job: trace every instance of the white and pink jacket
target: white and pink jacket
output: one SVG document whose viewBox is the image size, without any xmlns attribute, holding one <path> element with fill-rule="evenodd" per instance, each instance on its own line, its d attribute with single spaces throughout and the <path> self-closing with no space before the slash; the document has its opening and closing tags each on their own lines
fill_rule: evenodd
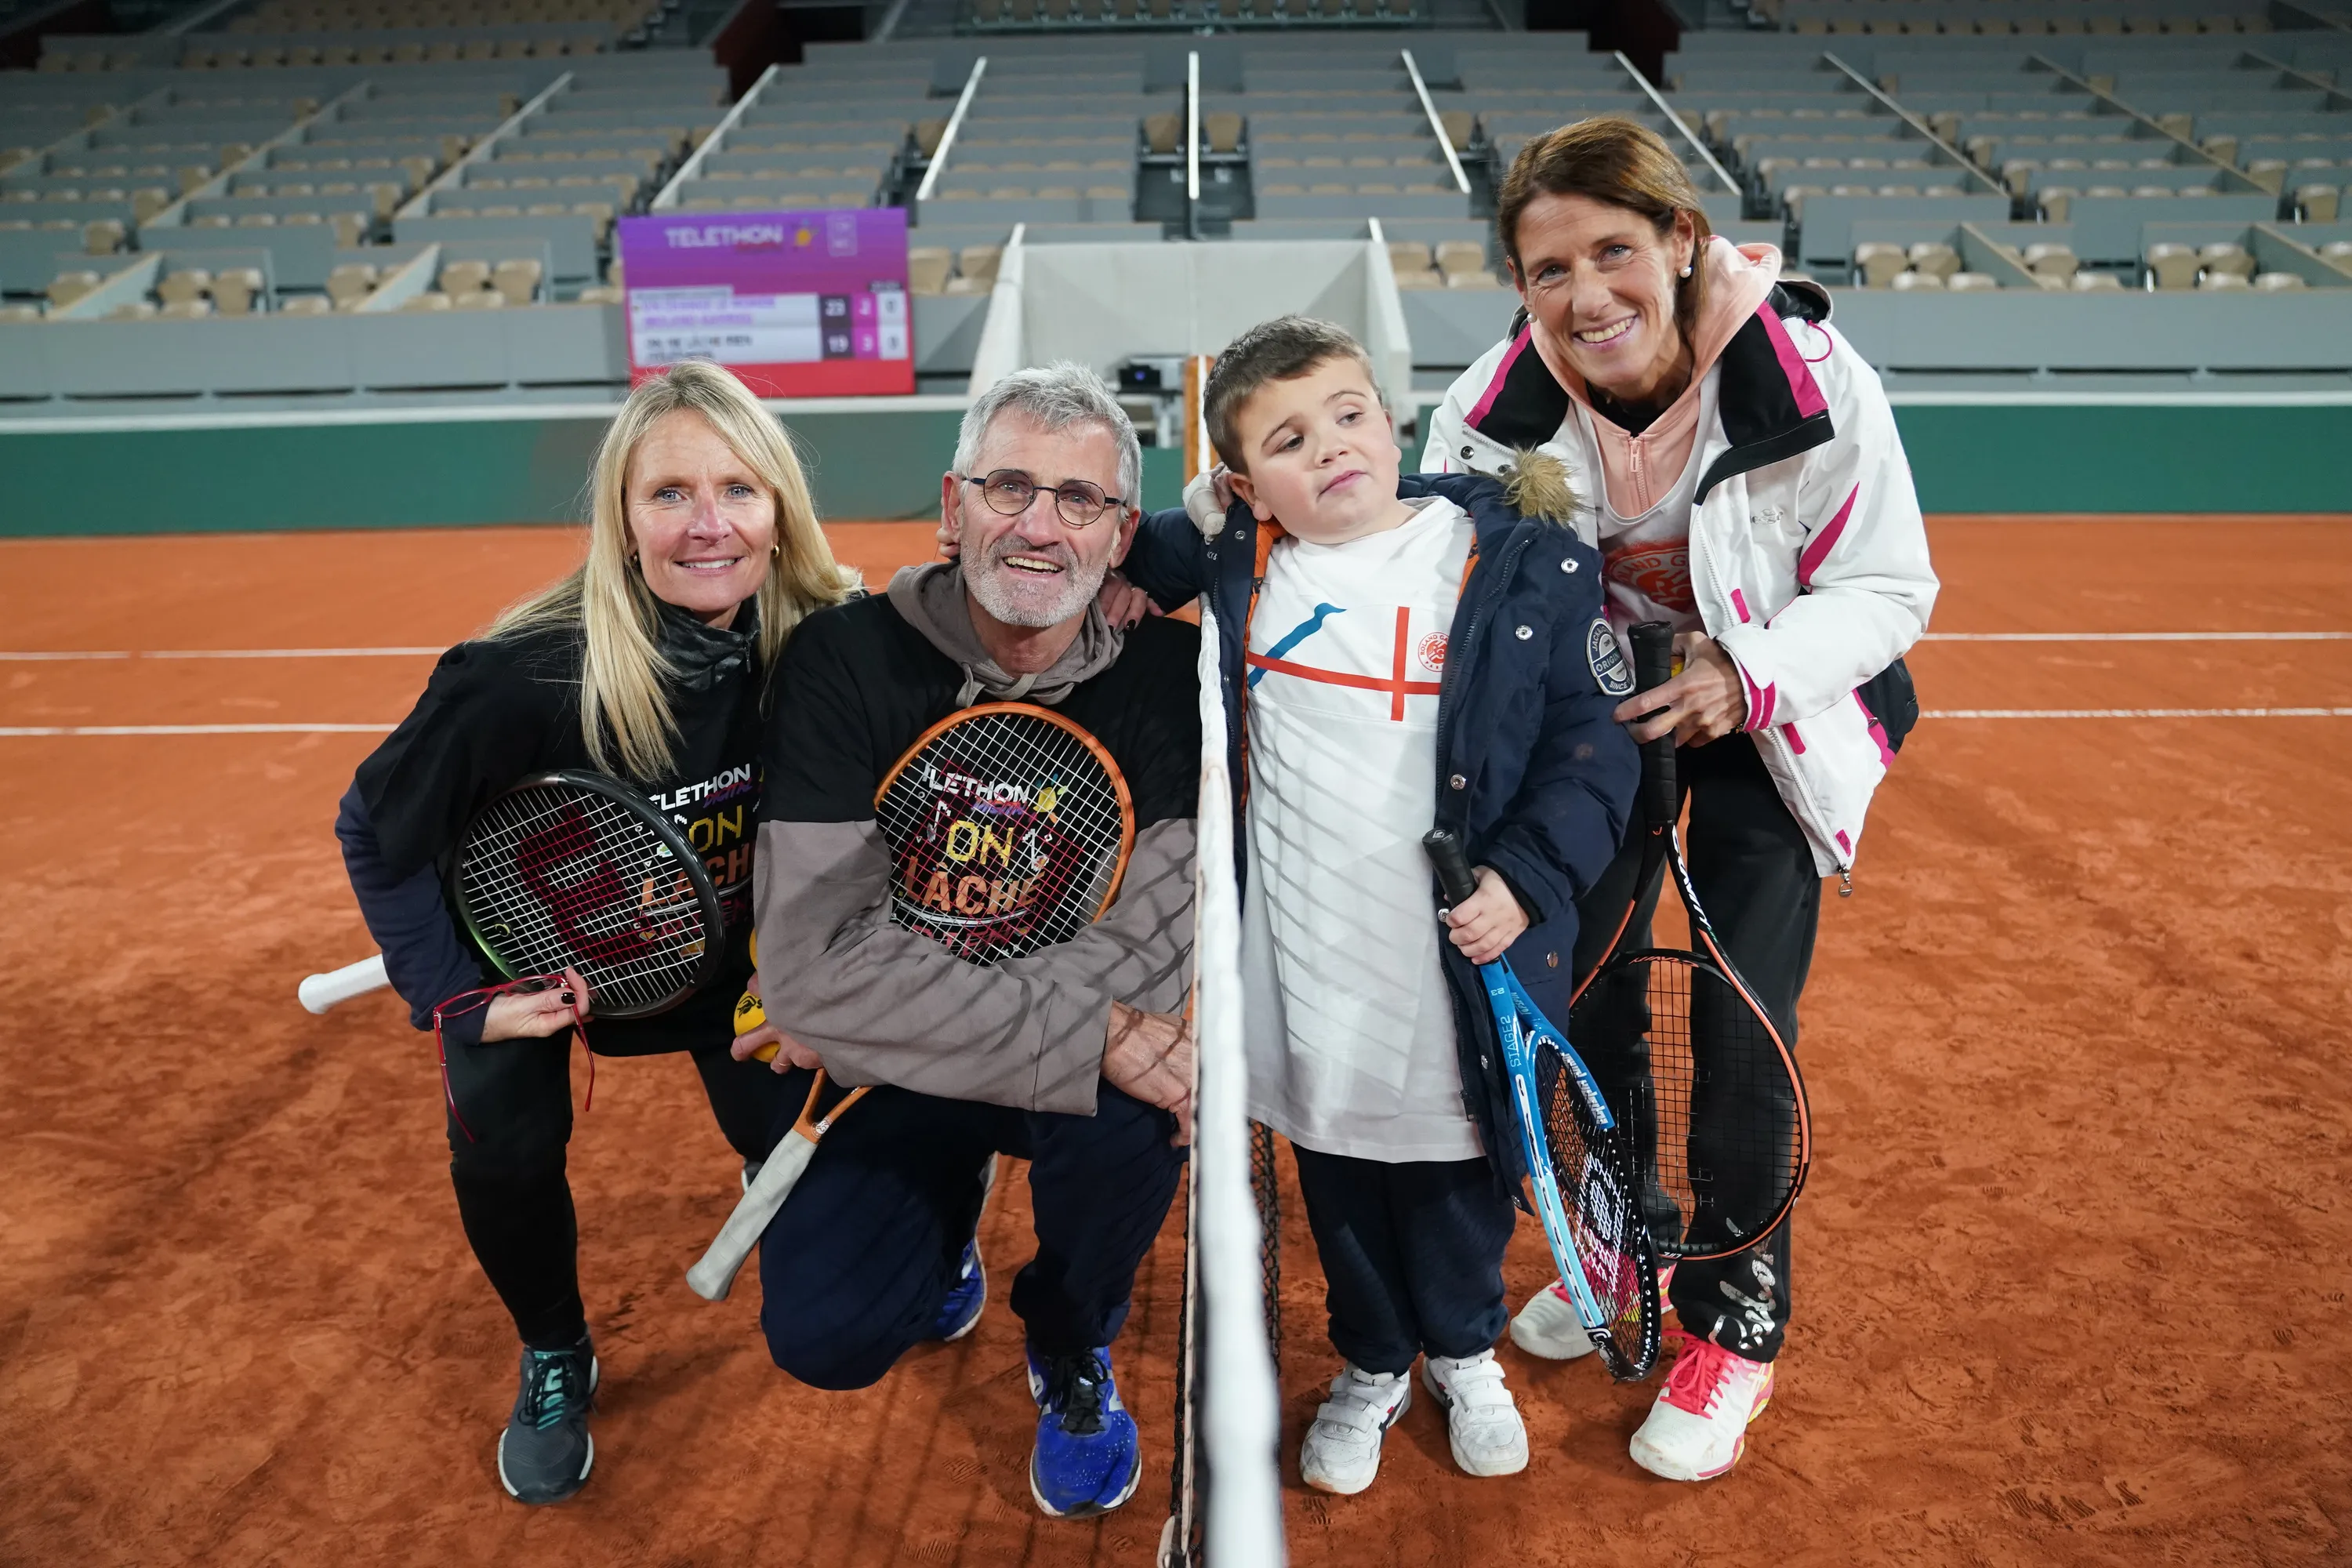
<svg viewBox="0 0 2352 1568">
<path fill-rule="evenodd" d="M 1806 834 L 1823 876 L 1851 870 L 1872 793 L 1894 760 L 1885 731 L 1859 689 L 1895 663 L 1925 631 L 1938 586 L 1907 461 L 1878 376 L 1830 324 L 1828 293 L 1805 280 L 1771 285 L 1733 331 L 1698 333 L 1706 347 L 1721 347 L 1700 374 L 1713 383 L 1715 418 L 1696 435 L 1701 473 L 1688 524 L 1692 592 L 1706 629 L 1736 660 L 1746 686 L 1749 730 L 1783 800 Z M 1523 313 L 1509 336 L 1457 379 L 1431 417 L 1423 470 L 1501 474 L 1519 448 L 1539 447 L 1565 462 L 1580 496 L 1593 496 L 1621 454 L 1604 453 L 1534 344 Z M 1752 272 L 1778 268 L 1769 247 L 1735 248 L 1719 240 L 1709 246 L 1709 293 L 1718 301 L 1757 299 Z M 1580 511 L 1588 543 L 1594 542 L 1589 511 Z"/>
</svg>

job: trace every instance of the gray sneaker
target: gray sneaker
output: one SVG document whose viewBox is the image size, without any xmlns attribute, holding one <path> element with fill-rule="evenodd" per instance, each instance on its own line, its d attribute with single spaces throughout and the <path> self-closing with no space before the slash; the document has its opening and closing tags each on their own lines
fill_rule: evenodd
<svg viewBox="0 0 2352 1568">
<path fill-rule="evenodd" d="M 575 1494 L 584 1484 L 593 1462 L 593 1443 L 586 1426 L 600 1372 L 589 1338 L 583 1336 L 577 1345 L 563 1351 L 522 1351 L 520 1390 L 510 1420 L 498 1445 L 499 1479 L 509 1495 L 528 1504 L 555 1503 Z"/>
</svg>

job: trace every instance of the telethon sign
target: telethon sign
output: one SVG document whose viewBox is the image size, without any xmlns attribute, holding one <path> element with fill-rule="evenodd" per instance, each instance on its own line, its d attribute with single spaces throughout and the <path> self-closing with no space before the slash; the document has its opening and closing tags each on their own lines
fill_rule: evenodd
<svg viewBox="0 0 2352 1568">
<path fill-rule="evenodd" d="M 915 386 L 908 280 L 908 236 L 904 208 L 784 212 L 659 213 L 619 223 L 633 384 L 683 358 L 708 358 L 730 368 L 762 397 L 910 394 Z"/>
</svg>

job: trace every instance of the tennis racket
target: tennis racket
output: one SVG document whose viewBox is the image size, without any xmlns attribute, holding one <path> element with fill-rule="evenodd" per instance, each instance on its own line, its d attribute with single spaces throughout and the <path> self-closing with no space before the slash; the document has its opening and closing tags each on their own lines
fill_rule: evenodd
<svg viewBox="0 0 2352 1568">
<path fill-rule="evenodd" d="M 1583 1059 L 1528 994 L 1506 959 L 1478 966 L 1500 1040 L 1538 1214 L 1564 1287 L 1592 1343 L 1613 1376 L 1627 1382 L 1645 1377 L 1654 1365 L 1662 1335 L 1656 1259 L 1638 1201 L 1638 1160 L 1627 1128 L 1612 1109 Z M 1440 827 L 1423 837 L 1447 904 L 1457 906 L 1475 893 L 1475 879 L 1457 837 Z"/>
<path fill-rule="evenodd" d="M 1668 736 L 1643 744 L 1643 805 L 1647 835 L 1636 891 L 1606 954 L 1570 1003 L 1570 1027 L 1633 1138 L 1639 1158 L 1643 1205 L 1656 1252 L 1666 1259 L 1720 1258 L 1751 1247 L 1784 1221 L 1801 1190 L 1811 1157 L 1809 1108 L 1797 1066 L 1780 1033 L 1727 955 L 1703 910 L 1682 858 L 1675 825 L 1680 806 L 1674 740 Z M 1668 870 L 1690 920 L 1690 950 L 1625 945 L 1639 910 L 1664 872 Z M 1672 632 L 1664 623 L 1650 622 L 1631 629 L 1638 689 L 1653 690 L 1671 678 Z"/>
<path fill-rule="evenodd" d="M 998 703 L 966 709 L 926 731 L 886 775 L 875 795 L 876 822 L 891 862 L 890 905 L 894 922 L 929 936 L 967 963 L 993 964 L 1066 942 L 1098 919 L 1115 898 L 1136 837 L 1133 805 L 1126 782 L 1108 752 L 1085 730 L 1057 713 L 1027 704 Z M 688 1273 L 688 1286 L 707 1300 L 724 1300 L 741 1267 L 803 1173 L 826 1131 L 867 1091 L 828 1092 L 826 1075 L 819 1069 L 799 1118 L 755 1177 L 704 1256 Z M 751 1013 L 739 1005 L 739 1034 Z"/>
<path fill-rule="evenodd" d="M 709 981 L 724 962 L 724 926 L 719 900 L 701 858 L 676 825 L 629 787 L 599 773 L 566 770 L 527 776 L 478 810 L 463 831 L 449 878 L 460 920 L 479 949 L 509 981 L 574 972 L 587 983 L 596 1015 L 612 1019 L 644 1017 L 673 1007 Z M 387 984 L 381 955 L 303 982 L 297 994 L 313 1014 Z"/>
</svg>

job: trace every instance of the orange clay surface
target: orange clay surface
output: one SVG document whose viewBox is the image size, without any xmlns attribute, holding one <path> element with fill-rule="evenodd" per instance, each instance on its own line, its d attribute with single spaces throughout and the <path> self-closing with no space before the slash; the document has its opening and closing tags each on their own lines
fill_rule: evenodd
<svg viewBox="0 0 2352 1568">
<path fill-rule="evenodd" d="M 1529 1426 L 1534 1462 L 1521 1478 L 1474 1481 L 1454 1471 L 1438 1412 L 1416 1403 L 1368 1494 L 1336 1500 L 1297 1487 L 1295 1450 L 1335 1360 L 1321 1338 L 1319 1276 L 1293 1193 L 1286 1235 L 1285 1510 L 1297 1564 L 2297 1563 L 2352 1559 L 2352 1142 L 2347 1142 L 2352 719 L 1928 720 L 1877 800 L 1851 901 L 1829 897 L 1802 1029 L 1820 1152 L 1798 1226 L 1794 1324 L 1775 1400 L 1732 1474 L 1696 1488 L 1651 1480 L 1624 1454 L 1654 1391 L 1501 1350 Z M 455 1224 L 431 1048 L 382 994 L 314 1019 L 294 1004 L 296 980 L 368 952 L 330 827 L 366 734 L 0 738 L 0 1563 L 1147 1564 L 1165 1510 L 1179 1230 L 1145 1267 L 1118 1364 L 1146 1440 L 1142 1489 L 1104 1521 L 1045 1521 L 1024 1483 L 1032 1415 L 1004 1291 L 1026 1248 L 1026 1183 L 1003 1183 L 984 1226 L 992 1304 L 971 1339 L 916 1353 L 870 1392 L 815 1393 L 775 1373 L 756 1337 L 757 1283 L 716 1307 L 691 1297 L 680 1275 L 730 1206 L 737 1172 L 683 1061 L 608 1061 L 572 1146 L 586 1294 L 604 1373 L 593 1479 L 573 1502 L 533 1511 L 500 1493 L 492 1448 L 513 1393 L 514 1337 Z M 512 531 L 0 542 L 0 645 L 17 651 L 443 645 L 571 562 L 576 535 Z M 1940 631 L 2352 630 L 2352 520 L 1937 520 Z M 1923 644 L 1913 659 L 1928 709 L 2352 706 L 2352 642 Z M 396 721 L 430 664 L 414 658 L 0 663 L 0 726 Z M 839 548 L 873 576 L 929 552 L 927 525 L 839 526 Z M 1524 1225 L 1507 1269 L 1514 1304 L 1549 1275 L 1535 1227 Z"/>
</svg>

